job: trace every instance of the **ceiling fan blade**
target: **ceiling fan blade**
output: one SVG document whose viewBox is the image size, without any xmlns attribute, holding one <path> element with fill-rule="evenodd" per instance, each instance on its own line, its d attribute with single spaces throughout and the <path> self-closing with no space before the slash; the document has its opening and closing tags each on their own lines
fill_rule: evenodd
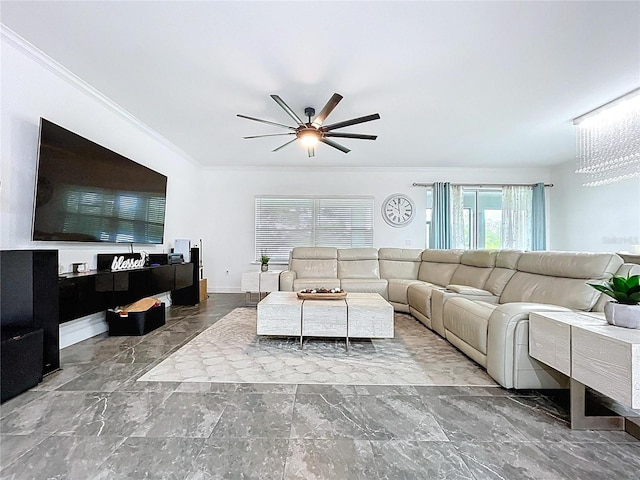
<svg viewBox="0 0 640 480">
<path fill-rule="evenodd" d="M 240 114 L 237 114 L 238 117 L 247 119 L 267 124 L 277 126 L 283 127 L 288 129 L 295 130 L 295 127 L 290 126 L 265 120 L 260 119 Z"/>
<path fill-rule="evenodd" d="M 288 133 L 269 134 L 255 135 L 251 136 L 247 136 L 241 137 L 244 139 L 260 138 L 264 137 L 281 136 L 289 135 L 293 135 L 296 133 L 294 132 L 286 132 Z"/>
<path fill-rule="evenodd" d="M 345 153 L 349 153 L 350 151 L 351 150 L 333 141 L 323 137 L 324 138 L 320 138 L 320 142 L 324 143 Z"/>
<path fill-rule="evenodd" d="M 326 137 L 331 137 L 348 138 L 357 139 L 376 140 L 377 136 L 375 135 L 370 135 L 350 133 L 328 132 L 323 135 Z"/>
<path fill-rule="evenodd" d="M 321 127 L 321 131 L 329 131 L 335 129 L 341 128 L 366 122 L 374 120 L 380 119 L 380 115 L 377 113 L 344 121 Z"/>
<path fill-rule="evenodd" d="M 308 147 L 308 155 L 310 158 L 315 156 L 315 152 L 314 147 Z"/>
<path fill-rule="evenodd" d="M 276 152 L 290 144 L 296 141 L 298 139 L 296 138 L 292 139 L 294 140 L 289 141 L 273 150 L 272 151 L 272 152 Z"/>
<path fill-rule="evenodd" d="M 271 98 L 273 98 L 283 110 L 293 118 L 299 126 L 303 126 L 305 125 L 295 112 L 277 95 L 271 95 Z"/>
<path fill-rule="evenodd" d="M 343 98 L 342 96 L 337 93 L 334 93 L 327 103 L 311 124 L 317 128 L 320 127 L 325 120 L 337 105 Z"/>
</svg>

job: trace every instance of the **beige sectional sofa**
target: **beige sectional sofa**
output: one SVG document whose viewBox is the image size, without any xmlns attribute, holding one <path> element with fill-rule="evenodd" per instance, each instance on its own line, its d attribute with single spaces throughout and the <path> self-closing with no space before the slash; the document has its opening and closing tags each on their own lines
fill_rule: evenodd
<svg viewBox="0 0 640 480">
<path fill-rule="evenodd" d="M 498 383 L 507 388 L 561 388 L 567 385 L 567 378 L 528 356 L 528 316 L 531 311 L 565 310 L 602 311 L 606 298 L 586 283 L 604 281 L 614 274 L 640 273 L 640 265 L 624 264 L 619 256 L 612 253 L 542 252 L 524 252 L 512 250 L 428 250 L 389 248 L 360 248 L 348 249 L 297 247 L 291 252 L 289 269 L 280 275 L 280 290 L 291 291 L 316 287 L 341 288 L 348 292 L 378 292 L 392 304 L 395 310 L 410 313 L 427 327 L 439 334 L 483 367 Z"/>
</svg>

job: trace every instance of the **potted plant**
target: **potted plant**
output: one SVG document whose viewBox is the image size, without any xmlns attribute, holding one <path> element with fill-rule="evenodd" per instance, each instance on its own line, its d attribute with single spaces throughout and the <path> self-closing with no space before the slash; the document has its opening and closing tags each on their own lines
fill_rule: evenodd
<svg viewBox="0 0 640 480">
<path fill-rule="evenodd" d="M 625 277 L 615 275 L 605 284 L 588 284 L 597 290 L 613 298 L 615 301 L 607 302 L 604 308 L 605 318 L 609 324 L 630 328 L 640 328 L 640 275 L 628 275 Z"/>
<path fill-rule="evenodd" d="M 260 258 L 261 264 L 261 271 L 264 272 L 268 271 L 268 264 L 271 258 L 264 253 L 262 253 Z"/>
</svg>

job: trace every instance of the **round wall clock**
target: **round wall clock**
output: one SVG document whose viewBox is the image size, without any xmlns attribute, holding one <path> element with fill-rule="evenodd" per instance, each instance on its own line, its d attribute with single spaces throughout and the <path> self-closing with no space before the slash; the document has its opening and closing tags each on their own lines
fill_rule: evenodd
<svg viewBox="0 0 640 480">
<path fill-rule="evenodd" d="M 407 196 L 403 194 L 393 194 L 384 201 L 382 205 L 382 216 L 386 223 L 393 227 L 403 227 L 409 224 L 413 220 L 415 213 L 415 206 L 412 200 Z"/>
</svg>

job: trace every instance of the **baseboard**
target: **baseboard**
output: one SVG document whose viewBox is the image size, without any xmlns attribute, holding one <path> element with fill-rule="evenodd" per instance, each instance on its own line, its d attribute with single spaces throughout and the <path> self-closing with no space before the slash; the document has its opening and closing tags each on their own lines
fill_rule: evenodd
<svg viewBox="0 0 640 480">
<path fill-rule="evenodd" d="M 217 286 L 210 286 L 207 291 L 207 293 L 243 293 L 239 287 Z"/>
<path fill-rule="evenodd" d="M 108 330 L 104 312 L 101 312 L 60 324 L 60 349 L 64 348 L 105 332 Z"/>
</svg>

